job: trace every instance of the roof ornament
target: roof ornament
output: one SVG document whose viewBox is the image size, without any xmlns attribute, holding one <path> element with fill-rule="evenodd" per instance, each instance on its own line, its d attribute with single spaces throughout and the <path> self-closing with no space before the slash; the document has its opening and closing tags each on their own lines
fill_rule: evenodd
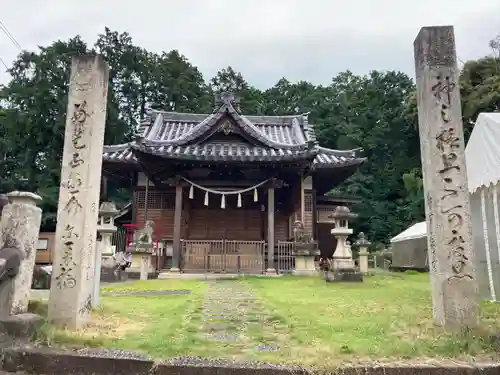
<svg viewBox="0 0 500 375">
<path fill-rule="evenodd" d="M 233 107 L 238 112 L 240 112 L 240 99 L 236 97 L 236 95 L 232 92 L 228 91 L 224 91 L 219 94 L 219 96 L 216 96 L 216 106 L 219 107 L 223 105 L 229 105 Z"/>
</svg>

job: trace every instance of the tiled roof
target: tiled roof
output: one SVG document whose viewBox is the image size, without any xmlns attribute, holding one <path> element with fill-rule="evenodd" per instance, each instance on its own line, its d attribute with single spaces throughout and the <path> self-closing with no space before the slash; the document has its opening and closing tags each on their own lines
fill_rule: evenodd
<svg viewBox="0 0 500 375">
<path fill-rule="evenodd" d="M 335 167 L 360 164 L 365 160 L 357 156 L 357 150 L 339 151 L 318 146 L 313 126 L 309 124 L 307 114 L 287 116 L 244 116 L 236 108 L 232 100 L 225 100 L 214 113 L 208 115 L 157 111 L 151 111 L 138 130 L 140 140 L 127 144 L 104 147 L 104 162 L 125 163 L 136 163 L 138 154 L 145 153 L 156 155 L 170 159 L 214 161 L 246 161 L 251 162 L 311 160 L 313 167 Z M 229 116 L 239 129 L 235 129 L 253 142 L 247 143 L 232 141 L 209 140 L 212 133 L 222 131 L 220 125 L 225 117 Z"/>
</svg>

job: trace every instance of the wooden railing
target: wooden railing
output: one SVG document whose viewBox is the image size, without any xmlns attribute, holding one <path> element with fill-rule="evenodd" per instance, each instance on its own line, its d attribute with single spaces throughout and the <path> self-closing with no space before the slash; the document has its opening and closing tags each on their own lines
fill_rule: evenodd
<svg viewBox="0 0 500 375">
<path fill-rule="evenodd" d="M 295 266 L 295 243 L 292 241 L 278 241 L 277 251 L 275 253 L 275 262 L 278 273 L 285 273 L 292 272 Z"/>
<path fill-rule="evenodd" d="M 233 273 L 256 274 L 264 272 L 265 268 L 265 241 L 244 241 L 222 240 L 181 240 L 181 267 L 184 272 L 200 272 Z"/>
</svg>

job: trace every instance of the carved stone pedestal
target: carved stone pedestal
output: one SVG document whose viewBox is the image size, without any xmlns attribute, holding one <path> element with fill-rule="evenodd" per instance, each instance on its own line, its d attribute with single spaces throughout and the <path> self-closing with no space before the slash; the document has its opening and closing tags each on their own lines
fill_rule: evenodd
<svg viewBox="0 0 500 375">
<path fill-rule="evenodd" d="M 305 247 L 297 246 L 295 253 L 295 269 L 293 270 L 293 274 L 299 276 L 314 276 L 318 274 L 316 269 L 314 260 L 316 255 L 319 255 L 319 251 L 316 248 L 315 244 L 310 243 L 309 246 Z"/>
<path fill-rule="evenodd" d="M 139 274 L 139 280 L 147 280 L 150 273 L 154 273 L 151 260 L 154 250 L 152 246 L 149 248 L 144 247 L 140 248 L 137 248 L 132 251 L 128 250 L 132 253 L 132 259 L 131 266 L 125 271 L 131 275 L 132 273 Z"/>
</svg>

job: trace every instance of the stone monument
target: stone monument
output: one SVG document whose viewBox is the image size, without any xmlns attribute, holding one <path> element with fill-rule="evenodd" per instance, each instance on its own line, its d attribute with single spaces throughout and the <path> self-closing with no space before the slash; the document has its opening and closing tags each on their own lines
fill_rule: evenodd
<svg viewBox="0 0 500 375">
<path fill-rule="evenodd" d="M 359 260 L 359 271 L 365 275 L 368 273 L 368 259 L 369 253 L 367 249 L 371 244 L 366 238 L 364 233 L 362 232 L 361 232 L 358 239 L 355 244 L 356 245 L 358 246 L 359 250 L 358 254 Z"/>
<path fill-rule="evenodd" d="M 467 175 L 464 150 L 464 141 L 459 82 L 459 72 L 457 65 L 454 31 L 452 25 L 451 26 L 425 27 L 421 29 L 414 43 L 417 90 L 418 114 L 428 239 L 428 250 L 433 306 L 434 323 L 451 330 L 477 326 L 478 322 L 478 289 L 473 258 L 469 195 L 467 188 Z"/>
<path fill-rule="evenodd" d="M 317 274 L 314 259 L 316 255 L 319 255 L 319 251 L 317 247 L 317 243 L 313 240 L 311 234 L 306 232 L 303 223 L 300 221 L 295 221 L 293 225 L 294 241 L 295 267 L 292 274 L 304 276 L 312 276 Z"/>
<path fill-rule="evenodd" d="M 72 63 L 68 99 L 67 116 L 62 164 L 53 267 L 49 305 L 49 320 L 57 326 L 78 329 L 90 321 L 92 306 L 93 283 L 98 214 L 101 180 L 102 159 L 106 114 L 108 83 L 108 69 L 101 55 L 75 56 Z"/>
<path fill-rule="evenodd" d="M 112 236 L 117 230 L 114 224 L 114 218 L 119 212 L 113 202 L 102 202 L 99 209 L 99 221 L 97 229 L 101 237 L 101 241 L 96 244 L 94 276 L 93 293 L 93 308 L 99 304 L 101 273 L 101 266 L 107 259 L 112 258 L 114 254 L 112 246 Z"/>
<path fill-rule="evenodd" d="M 151 260 L 154 250 L 153 241 L 154 225 L 154 221 L 146 221 L 143 228 L 136 230 L 134 233 L 133 241 L 127 249 L 132 255 L 132 262 L 131 267 L 126 271 L 132 273 L 139 273 L 140 277 L 140 280 L 147 280 L 149 274 L 152 270 L 151 264 Z"/>
<path fill-rule="evenodd" d="M 350 219 L 357 217 L 357 215 L 350 212 L 349 208 L 344 206 L 337 206 L 334 211 L 329 217 L 334 219 L 334 227 L 331 231 L 331 234 L 335 236 L 337 240 L 336 248 L 331 263 L 330 269 L 325 276 L 327 281 L 363 281 L 363 274 L 357 271 L 352 256 L 351 245 L 347 239 L 354 231 L 348 225 Z"/>
<path fill-rule="evenodd" d="M 27 314 L 36 255 L 36 245 L 38 240 L 41 221 L 42 211 L 36 204 L 42 200 L 39 196 L 28 192 L 15 192 L 7 194 L 8 202 L 3 209 L 0 225 L 0 331 L 12 334 L 29 335 L 43 323 L 43 319 L 35 314 Z"/>
</svg>

